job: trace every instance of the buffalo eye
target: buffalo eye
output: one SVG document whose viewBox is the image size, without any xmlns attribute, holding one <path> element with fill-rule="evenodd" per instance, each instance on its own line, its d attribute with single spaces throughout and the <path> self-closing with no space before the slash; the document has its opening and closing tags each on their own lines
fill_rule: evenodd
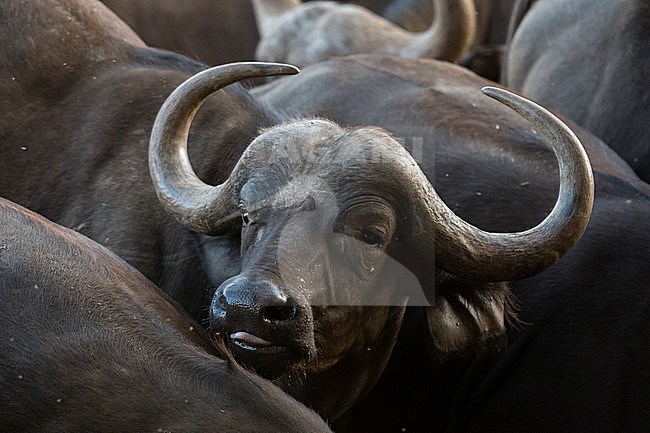
<svg viewBox="0 0 650 433">
<path fill-rule="evenodd" d="M 383 246 L 386 242 L 384 235 L 379 231 L 377 229 L 373 229 L 369 228 L 364 230 L 360 234 L 360 240 L 366 244 L 372 246 Z"/>
</svg>

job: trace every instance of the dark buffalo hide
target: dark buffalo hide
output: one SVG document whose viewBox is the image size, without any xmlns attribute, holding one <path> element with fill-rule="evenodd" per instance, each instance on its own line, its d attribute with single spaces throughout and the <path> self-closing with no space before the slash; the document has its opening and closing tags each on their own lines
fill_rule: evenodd
<svg viewBox="0 0 650 433">
<path fill-rule="evenodd" d="M 572 1 L 550 0 L 534 2 L 516 29 L 508 51 L 503 82 L 511 88 L 568 117 L 595 134 L 622 156 L 643 180 L 650 181 L 650 88 L 647 83 L 650 72 L 650 4 L 647 0 L 582 0 Z"/>
<path fill-rule="evenodd" d="M 2 432 L 185 432 L 326 432 L 331 431 L 319 417 L 270 383 L 246 372 L 214 345 L 200 327 L 136 270 L 107 250 L 84 236 L 55 224 L 4 199 L 0 199 L 0 368 L 0 412 Z"/>
</svg>

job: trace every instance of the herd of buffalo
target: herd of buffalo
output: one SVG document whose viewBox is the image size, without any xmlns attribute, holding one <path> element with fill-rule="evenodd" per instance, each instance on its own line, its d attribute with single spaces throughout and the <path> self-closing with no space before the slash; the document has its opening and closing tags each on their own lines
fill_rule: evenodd
<svg viewBox="0 0 650 433">
<path fill-rule="evenodd" d="M 455 433 L 646 432 L 650 429 L 650 5 L 647 0 L 363 0 L 346 2 L 281 0 L 0 0 L 0 432 L 187 432 Z"/>
</svg>

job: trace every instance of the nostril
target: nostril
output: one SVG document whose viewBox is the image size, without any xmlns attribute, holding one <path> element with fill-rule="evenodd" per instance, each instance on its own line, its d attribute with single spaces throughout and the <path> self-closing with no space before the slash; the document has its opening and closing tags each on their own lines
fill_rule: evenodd
<svg viewBox="0 0 650 433">
<path fill-rule="evenodd" d="M 220 308 L 225 309 L 228 305 L 227 299 L 223 292 L 217 295 L 217 303 Z"/>
<path fill-rule="evenodd" d="M 298 310 L 297 306 L 276 306 L 274 307 L 268 307 L 264 309 L 263 315 L 265 319 L 272 321 L 287 321 L 293 319 L 297 314 Z"/>
</svg>

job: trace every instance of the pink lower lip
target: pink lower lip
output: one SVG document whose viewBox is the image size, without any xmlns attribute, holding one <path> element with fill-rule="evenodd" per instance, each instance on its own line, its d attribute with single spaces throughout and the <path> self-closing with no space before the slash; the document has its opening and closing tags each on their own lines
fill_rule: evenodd
<svg viewBox="0 0 650 433">
<path fill-rule="evenodd" d="M 260 347 L 268 347 L 274 345 L 273 343 L 254 335 L 243 331 L 239 331 L 231 334 L 229 336 L 231 340 L 241 342 L 248 346 L 255 348 Z"/>
</svg>

